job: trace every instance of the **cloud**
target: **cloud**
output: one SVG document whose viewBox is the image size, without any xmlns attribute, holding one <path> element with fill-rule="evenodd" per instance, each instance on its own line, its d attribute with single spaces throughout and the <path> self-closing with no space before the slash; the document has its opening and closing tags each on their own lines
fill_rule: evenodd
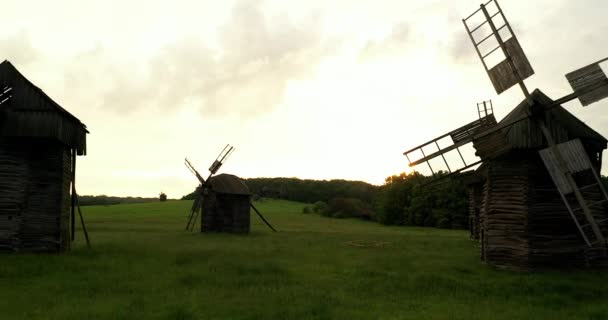
<svg viewBox="0 0 608 320">
<path fill-rule="evenodd" d="M 72 82 L 102 82 L 98 88 L 102 108 L 127 112 L 145 108 L 175 109 L 188 104 L 196 104 L 205 116 L 219 116 L 229 114 L 247 117 L 273 110 L 280 104 L 290 81 L 300 79 L 314 72 L 316 66 L 336 48 L 335 42 L 322 38 L 320 18 L 311 16 L 297 24 L 285 16 L 268 17 L 260 9 L 256 2 L 241 2 L 233 7 L 231 17 L 217 32 L 218 47 L 211 47 L 196 35 L 182 38 L 161 48 L 146 61 L 120 62 L 101 47 L 84 54 L 73 64 L 69 73 Z M 102 76 L 79 73 L 93 66 Z M 86 77 L 89 81 L 82 81 L 82 77 Z"/>
<path fill-rule="evenodd" d="M 397 55 L 402 54 L 409 47 L 410 43 L 414 40 L 411 28 L 409 24 L 404 21 L 393 26 L 390 34 L 382 39 L 371 39 L 367 41 L 364 47 L 359 54 L 359 58 L 362 60 L 366 60 L 375 59 L 383 56 L 392 55 Z"/>
<path fill-rule="evenodd" d="M 463 27 L 463 30 L 458 32 L 453 33 L 445 48 L 450 58 L 454 63 L 459 64 L 470 64 L 478 61 L 479 59 L 476 54 L 475 49 L 469 37 Z"/>
<path fill-rule="evenodd" d="M 36 48 L 32 46 L 31 40 L 28 32 L 22 30 L 12 35 L 7 38 L 0 40 L 0 51 L 1 55 L 0 60 L 7 60 L 20 65 L 25 65 L 33 62 L 40 57 L 40 52 Z"/>
</svg>

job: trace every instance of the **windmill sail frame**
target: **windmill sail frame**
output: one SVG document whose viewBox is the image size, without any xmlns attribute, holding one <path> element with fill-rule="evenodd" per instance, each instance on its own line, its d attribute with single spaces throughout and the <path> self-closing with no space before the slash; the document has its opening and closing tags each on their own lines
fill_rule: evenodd
<svg viewBox="0 0 608 320">
<path fill-rule="evenodd" d="M 502 10 L 497 0 L 491 0 L 482 5 L 473 14 L 462 20 L 466 30 L 481 61 L 497 93 L 500 94 L 518 83 L 527 98 L 530 95 L 523 81 L 535 73 L 520 44 Z M 490 56 L 498 49 L 502 49 L 505 58 L 495 66 L 489 69 L 487 61 Z M 491 33 L 478 42 L 475 39 L 474 33 L 487 23 L 491 27 Z M 493 37 L 499 44 L 492 49 L 482 53 L 480 46 Z M 467 22 L 471 18 L 481 12 L 484 16 L 485 20 L 481 23 L 471 28 Z M 512 37 L 504 41 L 499 32 L 506 27 Z M 496 4 L 497 12 L 490 14 L 487 10 L 486 6 L 492 3 Z M 499 15 L 503 19 L 504 25 L 497 27 L 493 19 Z"/>
<path fill-rule="evenodd" d="M 476 120 L 409 150 L 403 153 L 408 160 L 409 168 L 426 162 L 432 174 L 436 175 L 429 161 L 438 157 L 442 157 L 444 163 L 450 174 L 457 173 L 477 165 L 482 161 L 478 161 L 471 163 L 467 163 L 462 154 L 460 148 L 473 142 L 473 137 L 479 132 L 494 126 L 497 124 L 496 120 L 493 113 L 493 107 L 491 101 L 486 101 L 477 104 L 478 113 L 480 118 Z M 451 168 L 444 154 L 456 150 L 464 166 L 457 168 Z M 453 144 L 444 148 L 439 145 L 439 141 L 449 137 Z M 434 146 L 438 150 L 428 155 L 426 155 L 423 149 L 430 146 Z M 421 153 L 423 158 L 412 158 L 415 153 Z"/>
<path fill-rule="evenodd" d="M 608 97 L 608 78 L 604 71 L 599 64 L 608 61 L 608 57 L 596 62 L 588 65 L 565 75 L 572 88 L 577 95 L 580 102 L 584 107 Z M 589 89 L 595 87 L 595 89 Z"/>
</svg>

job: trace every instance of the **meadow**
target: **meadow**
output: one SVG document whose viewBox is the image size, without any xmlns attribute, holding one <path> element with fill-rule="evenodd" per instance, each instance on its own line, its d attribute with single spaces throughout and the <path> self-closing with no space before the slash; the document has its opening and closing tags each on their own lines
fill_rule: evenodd
<svg viewBox="0 0 608 320">
<path fill-rule="evenodd" d="M 88 250 L 80 231 L 72 251 L 62 254 L 0 254 L 0 319 L 371 319 L 608 319 L 608 272 L 578 271 L 523 273 L 495 270 L 479 262 L 477 243 L 468 240 L 468 231 L 409 227 L 391 227 L 354 219 L 335 219 L 301 213 L 304 204 L 277 200 L 265 200 L 255 204 L 280 232 L 274 234 L 252 214 L 252 231 L 249 235 L 207 234 L 183 231 L 191 201 L 83 207 L 93 247 Z"/>
</svg>

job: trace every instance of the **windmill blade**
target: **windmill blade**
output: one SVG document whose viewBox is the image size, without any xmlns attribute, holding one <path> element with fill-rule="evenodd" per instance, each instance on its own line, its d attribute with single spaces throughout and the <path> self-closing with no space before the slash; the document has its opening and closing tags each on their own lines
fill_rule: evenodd
<svg viewBox="0 0 608 320">
<path fill-rule="evenodd" d="M 202 178 L 202 177 L 199 173 L 193 166 L 186 157 L 185 160 L 185 164 L 188 169 L 196 176 L 200 183 L 204 185 L 206 180 Z"/>
<path fill-rule="evenodd" d="M 408 160 L 410 168 L 426 162 L 433 175 L 436 174 L 429 161 L 435 158 L 442 157 L 449 173 L 456 173 L 467 169 L 479 164 L 479 162 L 469 163 L 466 162 L 460 150 L 460 148 L 472 142 L 475 134 L 480 131 L 496 125 L 496 120 L 493 114 L 488 115 L 447 133 L 409 150 L 403 153 Z M 463 166 L 456 168 L 451 168 L 444 155 L 451 151 L 456 151 L 462 160 Z M 442 148 L 439 143 L 440 140 L 449 139 L 451 139 L 452 145 Z M 430 147 L 437 150 L 429 155 L 425 154 L 424 149 Z M 422 157 L 414 158 L 417 155 L 422 155 Z"/>
<path fill-rule="evenodd" d="M 263 216 L 259 211 L 253 204 L 254 203 L 250 203 L 250 206 L 256 213 L 261 219 L 273 232 L 277 232 L 277 231 Z"/>
<path fill-rule="evenodd" d="M 586 106 L 608 97 L 608 78 L 605 72 L 600 65 L 605 62 L 608 62 L 608 58 L 606 58 L 574 71 L 565 75 L 567 79 L 582 105 Z"/>
<path fill-rule="evenodd" d="M 208 170 L 212 173 L 210 174 L 215 174 L 219 169 L 232 153 L 233 152 L 235 148 L 234 147 L 227 144 L 212 164 Z"/>
<path fill-rule="evenodd" d="M 482 5 L 473 14 L 462 20 L 466 30 L 483 65 L 497 93 L 500 94 L 518 83 L 527 98 L 529 93 L 523 81 L 535 73 L 529 62 L 499 4 L 497 0 L 491 0 Z M 472 18 L 479 15 L 483 15 L 483 22 L 479 24 L 470 26 L 467 21 Z M 489 63 L 502 53 L 504 58 L 494 66 L 489 66 Z M 490 33 L 477 36 L 486 24 L 491 28 Z M 500 26 L 496 26 L 494 18 L 500 15 L 502 19 Z M 492 40 L 496 41 L 497 46 L 486 48 L 484 47 Z M 495 7 L 495 12 L 490 13 L 487 6 L 493 4 Z M 508 30 L 509 34 L 507 37 L 502 37 L 501 32 Z"/>
</svg>

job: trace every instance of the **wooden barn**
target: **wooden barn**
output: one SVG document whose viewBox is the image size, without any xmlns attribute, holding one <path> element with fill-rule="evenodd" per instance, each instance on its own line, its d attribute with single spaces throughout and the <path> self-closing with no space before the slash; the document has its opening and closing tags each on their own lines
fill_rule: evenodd
<svg viewBox="0 0 608 320">
<path fill-rule="evenodd" d="M 484 162 L 476 171 L 476 177 L 469 180 L 471 238 L 480 240 L 481 258 L 490 265 L 512 269 L 529 270 L 543 268 L 595 267 L 607 265 L 606 242 L 589 247 L 576 226 L 539 154 L 539 150 L 547 148 L 548 144 L 536 122 L 529 118 L 492 135 L 474 142 L 475 149 Z M 603 150 L 607 148 L 607 140 L 562 107 L 558 106 L 544 113 L 546 127 L 551 131 L 556 143 L 563 143 L 573 139 L 579 139 L 589 159 L 596 173 L 600 173 Z M 597 205 L 590 207 L 593 217 L 604 234 L 608 231 L 607 203 L 599 203 L 603 197 L 592 171 L 577 173 L 577 182 L 586 200 Z M 500 122 L 507 122 L 528 111 L 528 104 L 524 101 Z M 532 94 L 532 98 L 542 105 L 550 105 L 553 101 L 537 89 Z M 577 201 L 568 198 L 574 207 Z M 573 156 L 584 157 L 583 153 Z M 580 209 L 577 214 L 583 215 Z"/>
<path fill-rule="evenodd" d="M 250 202 L 251 194 L 249 189 L 242 179 L 236 176 L 228 174 L 220 174 L 209 179 L 202 198 L 202 207 L 201 232 L 208 232 L 250 233 Z"/>
<path fill-rule="evenodd" d="M 0 152 L 0 251 L 60 252 L 70 249 L 70 213 L 73 209 L 70 188 L 75 176 L 75 163 L 76 155 L 86 155 L 86 136 L 88 132 L 85 125 L 55 102 L 40 89 L 30 82 L 7 60 L 0 64 Z"/>
</svg>

